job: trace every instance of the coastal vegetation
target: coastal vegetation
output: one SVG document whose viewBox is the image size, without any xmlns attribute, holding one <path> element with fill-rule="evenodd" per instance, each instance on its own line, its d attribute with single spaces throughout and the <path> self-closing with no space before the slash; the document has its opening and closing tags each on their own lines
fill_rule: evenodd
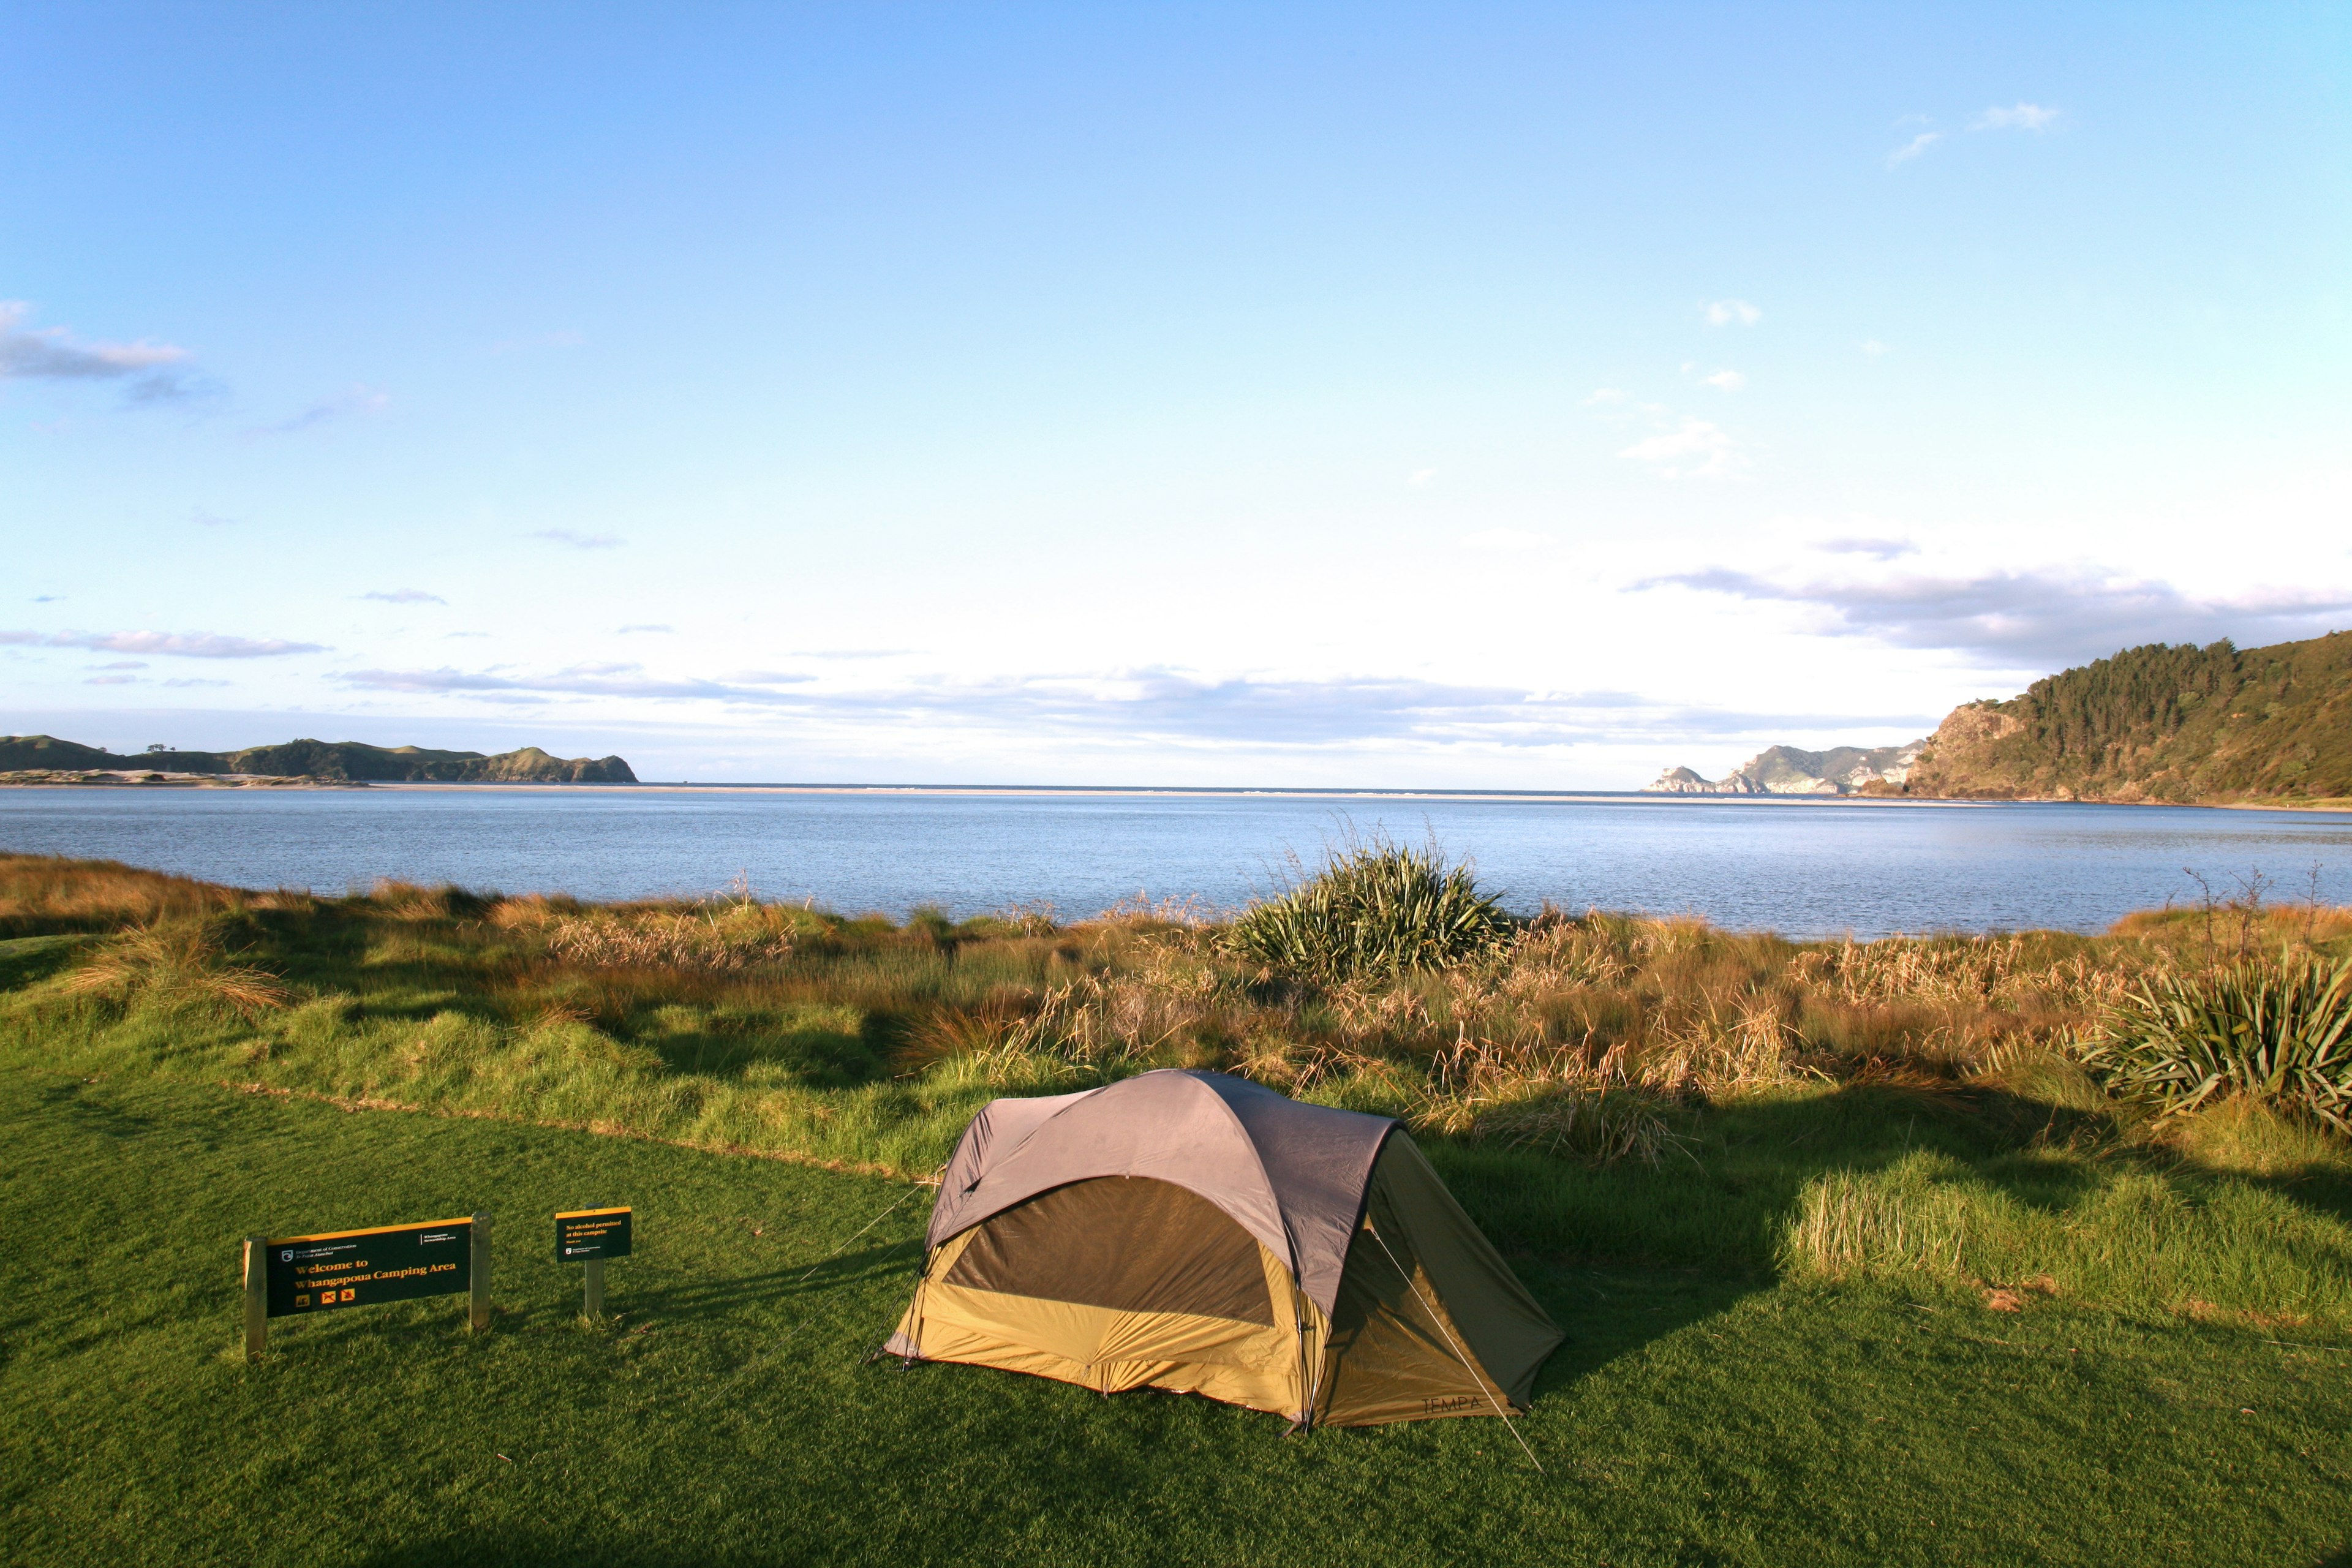
<svg viewBox="0 0 2352 1568">
<path fill-rule="evenodd" d="M 1313 1100 L 1397 1116 L 1415 1130 L 1482 1223 L 1509 1247 L 1581 1260 L 1934 1282 L 2014 1293 L 2032 1282 L 2117 1309 L 2352 1332 L 2352 1163 L 2340 1134 L 2352 1089 L 2352 910 L 2241 900 L 2133 916 L 2102 937 L 2044 932 L 1808 942 L 1601 911 L 1509 920 L 1433 856 L 1374 844 L 1344 850 L 1323 874 L 1230 921 L 1142 903 L 1073 921 L 1034 909 L 958 921 L 927 910 L 902 922 L 759 900 L 746 889 L 704 900 L 607 905 L 389 884 L 362 897 L 237 890 L 108 865 L 26 857 L 0 859 L 1 1050 L 72 1070 L 162 1076 L 348 1104 L 507 1118 L 920 1179 L 940 1166 L 971 1113 L 992 1095 L 1061 1091 L 1162 1065 L 1217 1068 Z"/>
<path fill-rule="evenodd" d="M 1698 795 L 1861 795 L 1927 798 L 2074 800 L 2178 804 L 2278 804 L 2352 807 L 2352 631 L 2245 650 L 2225 639 L 2207 646 L 2150 644 L 2045 678 L 2014 699 L 1972 701 L 1950 712 L 1932 736 L 1905 744 L 1814 752 L 1784 745 L 1770 747 L 1716 782 L 1687 767 L 1670 767 L 1644 792 Z"/>
<path fill-rule="evenodd" d="M 0 774 L 145 773 L 170 775 L 236 775 L 352 782 L 467 782 L 635 783 L 635 773 L 621 757 L 559 759 L 534 746 L 496 754 L 404 746 L 385 748 L 355 742 L 329 742 L 309 740 L 221 752 L 175 751 L 159 746 L 128 756 L 46 735 L 0 736 Z"/>
<path fill-rule="evenodd" d="M 1144 900 L 1080 920 L 1040 909 L 888 921 L 726 894 L 625 905 L 392 884 L 347 898 L 226 888 L 105 863 L 0 856 L 0 1197 L 44 1228 L 0 1261 L 16 1326 L 0 1383 L 0 1508 L 17 1549 L 45 1562 L 268 1559 L 288 1477 L 314 1531 L 366 1531 L 383 1564 L 491 1555 L 503 1562 L 1255 1561 L 1334 1551 L 1352 1561 L 1941 1563 L 1953 1550 L 2020 1562 L 2312 1563 L 2351 1541 L 2340 1430 L 2352 1419 L 2352 1159 L 2337 1110 L 2352 910 L 2239 896 L 2130 918 L 2110 931 L 1809 942 L 1593 910 L 1510 918 L 1435 854 L 1370 843 L 1235 919 Z M 1309 1099 L 1398 1115 L 1568 1333 L 1519 1428 L 1542 1471 L 1482 1422 L 1437 1422 L 1285 1443 L 1277 1423 L 1198 1400 L 1103 1399 L 1040 1380 L 868 1364 L 919 1263 L 928 1178 L 989 1097 L 1065 1090 L 1162 1065 L 1218 1067 Z M 234 1237 L 392 1222 L 486 1206 L 501 1216 L 496 1331 L 476 1338 L 433 1300 L 288 1324 L 257 1367 L 235 1357 Z M 605 1201 L 637 1205 L 640 1255 L 614 1267 L 610 1321 L 576 1321 L 578 1277 L 551 1261 L 528 1216 Z"/>
<path fill-rule="evenodd" d="M 2243 650 L 2225 639 L 2207 646 L 2149 644 L 2046 678 L 2013 699 L 1965 705 L 1946 719 L 1905 781 L 1872 791 L 1927 796 L 1970 798 L 2042 798 L 2185 803 L 2352 801 L 2352 631 Z"/>
</svg>

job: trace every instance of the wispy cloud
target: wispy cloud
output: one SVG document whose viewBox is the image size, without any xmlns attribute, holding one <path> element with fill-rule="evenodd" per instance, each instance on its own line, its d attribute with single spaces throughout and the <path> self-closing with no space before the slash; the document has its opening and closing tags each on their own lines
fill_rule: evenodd
<svg viewBox="0 0 2352 1568">
<path fill-rule="evenodd" d="M 533 531 L 529 537 L 572 549 L 585 551 L 617 548 L 626 542 L 620 536 L 602 533 L 586 533 L 568 529 L 551 529 Z"/>
<path fill-rule="evenodd" d="M 142 669 L 150 668 L 144 660 L 116 660 L 99 666 L 89 667 L 97 669 L 109 670 L 125 670 Z"/>
<path fill-rule="evenodd" d="M 228 680 L 205 678 L 174 678 L 160 682 L 163 687 L 183 689 L 193 688 L 224 688 L 234 684 Z"/>
<path fill-rule="evenodd" d="M 37 604 L 61 603 L 65 601 L 65 596 L 60 595 L 38 595 L 32 597 L 30 602 Z"/>
<path fill-rule="evenodd" d="M 1602 387 L 1595 390 L 1580 401 L 1580 406 L 1599 406 L 1618 405 L 1625 402 L 1627 394 L 1618 388 Z"/>
<path fill-rule="evenodd" d="M 157 403 L 182 399 L 201 389 L 187 369 L 188 351 L 175 345 L 144 341 L 130 342 L 79 342 L 63 327 L 36 329 L 23 325 L 32 311 L 27 301 L 0 301 L 0 378 L 121 383 L 132 402 Z"/>
<path fill-rule="evenodd" d="M 1874 339 L 1864 341 L 1857 345 L 1861 353 L 1869 357 L 1877 357 L 1890 352 L 1890 346 L 1883 342 Z"/>
<path fill-rule="evenodd" d="M 617 627 L 618 633 L 622 635 L 652 633 L 656 634 L 674 633 L 675 627 L 667 624 L 646 623 L 632 623 Z"/>
<path fill-rule="evenodd" d="M 1990 106 L 1970 124 L 1971 131 L 2014 130 L 2040 132 L 2050 129 L 2061 118 L 2061 110 L 2021 101 L 2009 107 Z"/>
<path fill-rule="evenodd" d="M 1712 422 L 1685 416 L 1676 428 L 1651 436 L 1620 451 L 1620 457 L 1645 464 L 1667 479 L 1689 476 L 1728 479 L 1745 470 L 1747 460 L 1735 439 Z"/>
<path fill-rule="evenodd" d="M 1916 134 L 1906 142 L 1889 153 L 1885 160 L 1886 166 L 1891 170 L 1920 156 L 1935 144 L 1944 139 L 1944 133 L 1937 131 L 1926 131 Z"/>
<path fill-rule="evenodd" d="M 1929 715 L 1868 716 L 1745 712 L 1660 701 L 1622 691 L 1558 692 L 1381 678 L 1213 679 L 1161 666 L 1082 675 L 1015 676 L 972 681 L 928 680 L 869 691 L 812 689 L 798 673 L 744 671 L 721 680 L 650 679 L 631 667 L 582 666 L 541 676 L 500 670 L 361 671 L 341 679 L 373 689 L 466 696 L 487 701 L 591 698 L 697 699 L 837 723 L 884 725 L 898 730 L 952 727 L 1024 736 L 1201 746 L 1237 744 L 1297 750 L 1385 742 L 1435 747 L 1468 742 L 1515 747 L 1631 740 L 1673 740 L 1847 725 L 1903 725 L 1932 721 Z"/>
<path fill-rule="evenodd" d="M 2150 641 L 2209 641 L 2226 637 L 2250 644 L 2314 636 L 2337 626 L 2352 606 L 2352 590 L 2267 590 L 2236 596 L 2197 597 L 2166 584 L 2085 566 L 1949 576 L 1902 575 L 1861 582 L 1784 581 L 1726 568 L 1652 578 L 1634 584 L 1637 589 L 1675 586 L 1743 599 L 1804 605 L 1819 612 L 1825 634 L 1865 636 L 1899 647 L 1948 650 L 1999 663 L 1999 668 L 2058 668 Z"/>
<path fill-rule="evenodd" d="M 202 632 L 171 633 L 146 631 L 96 633 L 75 631 L 50 633 L 0 629 L 0 645 L 59 647 L 142 655 L 214 658 L 256 658 L 325 651 L 324 645 L 279 639 L 257 639 Z"/>
<path fill-rule="evenodd" d="M 1742 373 L 1729 369 L 1723 369 L 1701 378 L 1702 384 L 1726 391 L 1739 391 L 1746 385 L 1747 378 Z"/>
<path fill-rule="evenodd" d="M 664 679 L 646 675 L 639 664 L 602 662 L 575 665 L 544 674 L 508 673 L 503 670 L 465 671 L 446 667 L 427 670 L 367 669 L 341 674 L 335 679 L 365 689 L 421 693 L 572 696 L 707 700 L 762 704 L 780 700 L 772 686 L 808 681 L 808 675 L 752 671 L 731 681 L 694 679 Z"/>
<path fill-rule="evenodd" d="M 253 436 L 281 436 L 300 433 L 331 422 L 379 413 L 390 405 L 391 398 L 388 393 L 356 383 L 346 391 L 320 399 L 285 420 L 255 427 L 247 432 Z"/>
<path fill-rule="evenodd" d="M 443 596 L 415 588 L 371 591 L 356 596 L 362 600 L 398 604 L 431 603 L 446 605 L 446 601 Z"/>
<path fill-rule="evenodd" d="M 1918 552 L 1918 545 L 1907 540 L 1874 537 L 1842 537 L 1823 541 L 1816 547 L 1825 552 L 1867 556 L 1883 562 Z"/>
<path fill-rule="evenodd" d="M 123 685 L 138 683 L 141 678 L 127 674 L 109 674 L 87 677 L 82 683 L 96 686 Z"/>
<path fill-rule="evenodd" d="M 1710 324 L 1717 326 L 1735 324 L 1752 327 L 1760 321 L 1762 313 L 1759 308 L 1743 300 L 1727 298 L 1708 302 L 1704 308 L 1705 317 Z"/>
<path fill-rule="evenodd" d="M 1425 468 L 1412 471 L 1407 477 L 1407 483 L 1416 487 L 1424 486 L 1437 476 L 1438 470 L 1433 468 Z"/>
</svg>

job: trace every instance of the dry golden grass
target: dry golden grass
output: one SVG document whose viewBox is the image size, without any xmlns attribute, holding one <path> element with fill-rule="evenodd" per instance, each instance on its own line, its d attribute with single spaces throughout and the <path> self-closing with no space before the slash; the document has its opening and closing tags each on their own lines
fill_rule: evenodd
<svg viewBox="0 0 2352 1568">
<path fill-rule="evenodd" d="M 1242 962 L 1198 906 L 1136 899 L 1092 920 L 1064 923 L 1039 909 L 958 923 L 928 910 L 901 924 L 730 896 L 609 905 L 548 897 L 495 898 L 391 882 L 348 899 L 241 892 L 111 864 L 0 857 L 0 931 L 119 932 L 73 983 L 83 996 L 205 999 L 247 1014 L 353 988 L 353 967 L 525 1037 L 560 1025 L 693 1063 L 766 1059 L 825 1014 L 835 1079 L 1064 1087 L 1166 1065 L 1233 1070 L 1286 1091 L 1385 1109 L 1436 1131 L 1596 1158 L 1660 1156 L 1680 1111 L 1816 1085 L 1872 1080 L 1959 1089 L 2068 1071 L 2095 1098 L 2068 1052 L 2143 975 L 2224 957 L 2250 942 L 2318 951 L 2352 942 L 2352 910 L 2240 903 L 2136 915 L 2099 938 L 2045 932 L 1801 943 L 1676 920 L 1549 910 L 1475 961 L 1444 972 L 1320 983 Z"/>
<path fill-rule="evenodd" d="M 93 961 L 71 973 L 63 986 L 69 994 L 99 996 L 121 1002 L 136 997 L 172 1005 L 215 1004 L 248 1016 L 286 1005 L 292 999 L 278 975 L 258 967 L 227 963 L 219 936 L 205 921 L 185 920 L 134 928 L 115 936 Z"/>
</svg>

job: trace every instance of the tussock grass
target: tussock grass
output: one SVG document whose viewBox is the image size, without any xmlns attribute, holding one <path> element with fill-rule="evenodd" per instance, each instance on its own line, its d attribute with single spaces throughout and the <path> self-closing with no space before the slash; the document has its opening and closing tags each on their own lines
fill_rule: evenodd
<svg viewBox="0 0 2352 1568">
<path fill-rule="evenodd" d="M 2352 1335 L 2352 1167 L 2338 1132 L 2259 1108 L 2243 1082 L 2173 1109 L 2126 1094 L 2086 1047 L 2124 999 L 2235 963 L 2231 941 L 2206 942 L 2204 910 L 2131 921 L 2103 938 L 2049 933 L 1801 943 L 1685 921 L 1547 910 L 1446 963 L 1336 973 L 1244 957 L 1200 910 L 1139 902 L 1081 921 L 1035 911 L 957 922 L 933 910 L 904 923 L 730 896 L 614 905 L 389 886 L 341 899 L 244 893 L 99 864 L 0 858 L 0 921 L 43 950 L 0 970 L 0 1056 L 90 1073 L 163 1074 L 333 1100 L 506 1119 L 919 1176 L 939 1166 L 973 1110 L 993 1095 L 1061 1091 L 1166 1065 L 1234 1071 L 1300 1097 L 1400 1117 L 1505 1247 L 1591 1260 L 1950 1288 L 2047 1278 L 2068 1297 L 2137 1311 L 2253 1313 Z M 2325 912 L 2224 910 L 2295 963 L 2334 965 L 2352 944 L 2352 924 Z"/>
</svg>

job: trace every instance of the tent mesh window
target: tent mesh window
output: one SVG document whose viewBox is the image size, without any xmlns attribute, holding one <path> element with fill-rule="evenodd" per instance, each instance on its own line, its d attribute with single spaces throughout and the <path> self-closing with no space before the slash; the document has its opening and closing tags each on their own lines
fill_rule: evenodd
<svg viewBox="0 0 2352 1568">
<path fill-rule="evenodd" d="M 1148 1178 L 1113 1177 L 1077 1182 L 1030 1199 L 985 1221 L 946 1277 L 945 1283 L 994 1292 L 1131 1311 L 1194 1314 L 1271 1326 L 1275 1321 L 1258 1242 L 1212 1204 L 1181 1186 Z"/>
</svg>

